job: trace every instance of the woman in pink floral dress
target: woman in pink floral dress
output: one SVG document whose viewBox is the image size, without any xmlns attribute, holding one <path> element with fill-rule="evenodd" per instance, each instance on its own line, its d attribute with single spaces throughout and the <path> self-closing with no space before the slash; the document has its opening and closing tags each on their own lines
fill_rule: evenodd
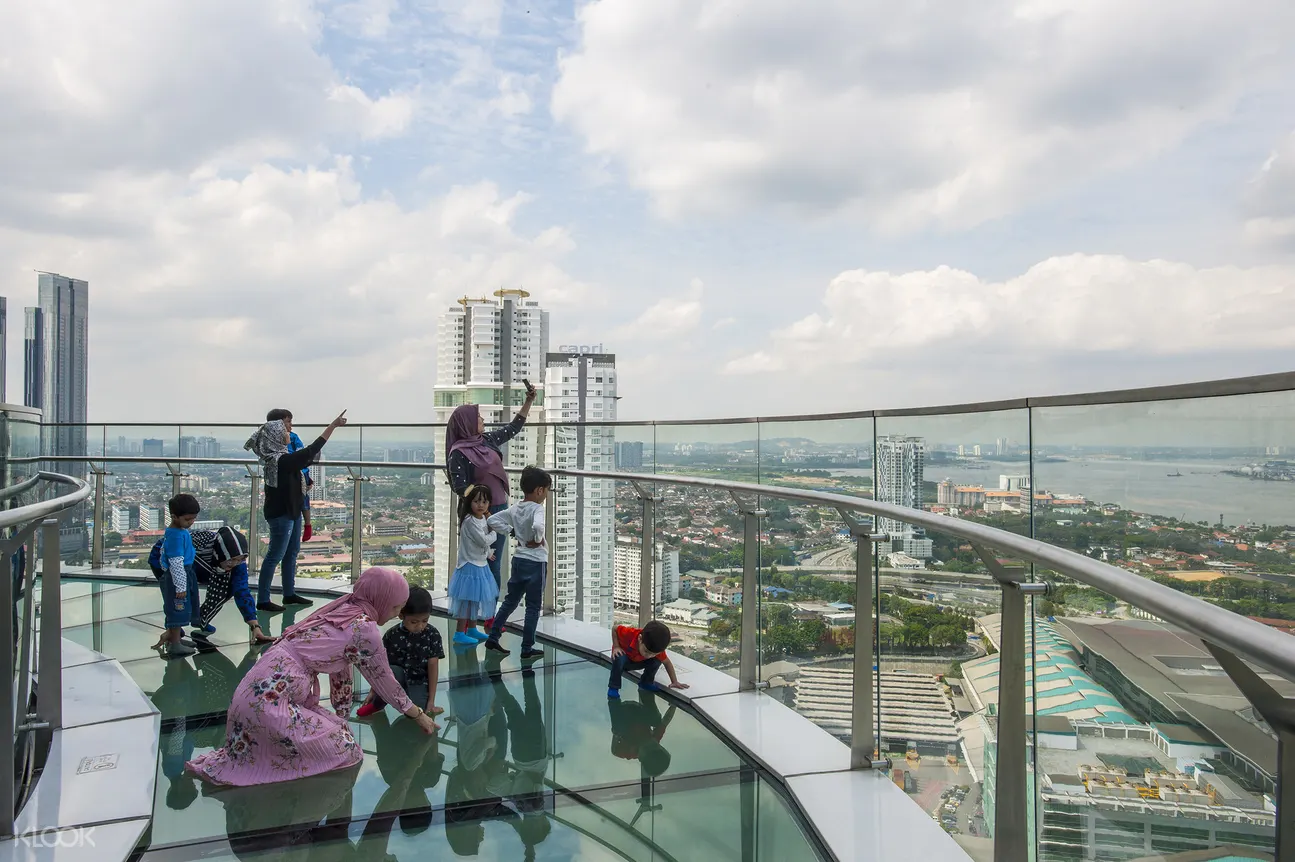
<svg viewBox="0 0 1295 862">
<path fill-rule="evenodd" d="M 228 711 L 226 746 L 190 760 L 186 767 L 201 778 L 219 785 L 250 786 L 301 778 L 353 766 L 363 760 L 363 753 L 348 727 L 352 696 L 352 668 L 357 668 L 381 698 L 418 723 L 426 733 L 435 733 L 439 726 L 421 708 L 412 703 L 392 675 L 378 626 L 395 617 L 407 599 L 409 588 L 403 576 L 393 569 L 376 567 L 363 572 L 350 595 L 330 603 L 288 630 L 268 649 L 239 684 Z M 331 710 L 322 707 L 318 676 L 329 673 Z"/>
</svg>

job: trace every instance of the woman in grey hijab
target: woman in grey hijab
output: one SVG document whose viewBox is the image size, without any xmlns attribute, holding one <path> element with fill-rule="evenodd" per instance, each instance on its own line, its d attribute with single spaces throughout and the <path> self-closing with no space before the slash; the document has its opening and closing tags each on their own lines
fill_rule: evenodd
<svg viewBox="0 0 1295 862">
<path fill-rule="evenodd" d="M 284 604 L 311 605 L 311 600 L 295 594 L 295 573 L 302 532 L 302 516 L 305 491 L 302 470 L 314 461 L 333 432 L 347 423 L 344 410 L 314 442 L 295 452 L 289 452 L 289 430 L 282 420 L 267 421 L 247 441 L 244 448 L 254 452 L 260 459 L 264 477 L 264 513 L 270 532 L 269 544 L 259 572 L 257 607 L 259 611 L 282 612 L 284 607 L 271 601 L 271 585 L 275 569 L 282 563 L 282 591 Z"/>
</svg>

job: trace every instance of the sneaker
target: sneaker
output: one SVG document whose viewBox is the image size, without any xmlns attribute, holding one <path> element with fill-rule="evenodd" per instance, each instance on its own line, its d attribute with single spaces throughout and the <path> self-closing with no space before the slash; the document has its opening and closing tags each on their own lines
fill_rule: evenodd
<svg viewBox="0 0 1295 862">
<path fill-rule="evenodd" d="M 484 642 L 489 639 L 490 636 L 486 633 L 475 627 L 471 627 L 464 633 L 472 638 L 473 638 L 480 642 Z"/>
<path fill-rule="evenodd" d="M 357 718 L 368 718 L 379 712 L 382 708 L 374 702 L 363 703 L 357 710 L 356 715 Z"/>
<path fill-rule="evenodd" d="M 198 635 L 199 630 L 206 635 L 214 634 L 217 630 L 215 626 L 210 624 L 206 624 L 204 625 L 199 625 L 195 627 L 194 636 Z"/>
<path fill-rule="evenodd" d="M 294 594 L 292 595 L 284 596 L 283 601 L 284 605 L 312 606 L 315 603 L 311 600 L 299 595 Z"/>
<path fill-rule="evenodd" d="M 486 650 L 499 653 L 502 655 L 509 655 L 510 651 L 502 647 L 498 641 L 493 639 L 488 639 L 484 642 Z"/>
<path fill-rule="evenodd" d="M 194 655 L 198 652 L 192 645 L 187 645 L 182 641 L 167 644 L 164 650 L 164 655 L 168 658 L 182 658 Z"/>
<path fill-rule="evenodd" d="M 524 660 L 530 660 L 542 658 L 544 654 L 543 650 L 531 648 L 524 650 L 520 653 L 520 658 Z"/>
<path fill-rule="evenodd" d="M 609 688 L 607 691 L 607 696 L 609 700 L 621 700 L 620 690 L 615 688 Z"/>
<path fill-rule="evenodd" d="M 256 610 L 271 613 L 280 613 L 284 611 L 284 607 L 271 601 L 261 602 L 256 605 Z"/>
<path fill-rule="evenodd" d="M 639 689 L 642 691 L 661 693 L 665 692 L 666 688 L 655 682 L 644 684 L 639 684 Z"/>
<path fill-rule="evenodd" d="M 481 642 L 476 639 L 463 632 L 456 632 L 453 636 L 452 640 L 454 644 L 468 646 L 476 646 Z"/>
<path fill-rule="evenodd" d="M 214 632 L 210 632 L 205 628 L 195 628 L 191 630 L 189 637 L 197 641 L 209 642 L 210 634 Z"/>
</svg>

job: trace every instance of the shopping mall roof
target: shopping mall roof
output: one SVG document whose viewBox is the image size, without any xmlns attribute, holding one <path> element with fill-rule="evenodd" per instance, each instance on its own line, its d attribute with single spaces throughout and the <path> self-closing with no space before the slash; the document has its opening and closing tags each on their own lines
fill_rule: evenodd
<svg viewBox="0 0 1295 862">
<path fill-rule="evenodd" d="M 1026 676 L 1027 711 L 1040 716 L 1054 716 L 1111 723 L 1137 723 L 1112 694 L 1085 673 L 1075 659 L 1071 646 L 1050 623 L 1039 621 L 1034 624 L 1035 649 L 1030 649 L 1030 630 L 1026 632 L 1027 671 Z M 998 656 L 997 654 L 961 665 L 970 698 L 979 709 L 998 702 Z M 978 621 L 993 641 L 997 641 L 998 614 Z M 1032 671 L 1028 664 L 1031 653 L 1035 659 Z M 1038 690 L 1038 704 L 1034 703 L 1036 685 Z"/>
<path fill-rule="evenodd" d="M 1133 685 L 1185 721 L 1197 723 L 1266 772 L 1272 769 L 1277 757 L 1277 740 L 1253 716 L 1253 709 L 1200 640 L 1168 624 L 1141 620 L 1115 620 L 1089 623 L 1066 619 L 1058 628 L 1070 631 L 1073 643 L 1100 656 Z M 1256 668 L 1261 677 L 1285 697 L 1295 696 L 1295 685 Z"/>
</svg>

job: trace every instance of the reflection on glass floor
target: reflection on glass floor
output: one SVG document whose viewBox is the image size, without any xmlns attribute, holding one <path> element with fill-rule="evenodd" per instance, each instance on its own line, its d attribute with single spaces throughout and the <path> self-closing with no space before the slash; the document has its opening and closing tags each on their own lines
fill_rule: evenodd
<svg viewBox="0 0 1295 862">
<path fill-rule="evenodd" d="M 224 742 L 223 713 L 237 684 L 258 656 L 246 643 L 246 628 L 231 605 L 216 620 L 219 649 L 184 660 L 163 660 L 150 650 L 161 629 L 155 587 L 68 584 L 69 639 L 117 657 L 163 712 L 163 729 L 154 819 L 143 860 L 304 859 L 391 860 L 460 855 L 492 859 L 775 860 L 820 858 L 780 791 L 675 701 L 626 687 L 622 703 L 606 701 L 606 667 L 552 646 L 531 669 L 523 669 L 515 653 L 501 662 L 488 660 L 481 649 L 459 653 L 450 644 L 445 620 L 436 620 L 447 648 L 436 702 L 445 709 L 437 737 L 427 736 L 393 710 L 350 724 L 367 757 L 357 768 L 294 782 L 251 788 L 213 788 L 183 773 L 183 762 Z M 277 614 L 262 621 L 273 634 L 292 622 Z"/>
</svg>

